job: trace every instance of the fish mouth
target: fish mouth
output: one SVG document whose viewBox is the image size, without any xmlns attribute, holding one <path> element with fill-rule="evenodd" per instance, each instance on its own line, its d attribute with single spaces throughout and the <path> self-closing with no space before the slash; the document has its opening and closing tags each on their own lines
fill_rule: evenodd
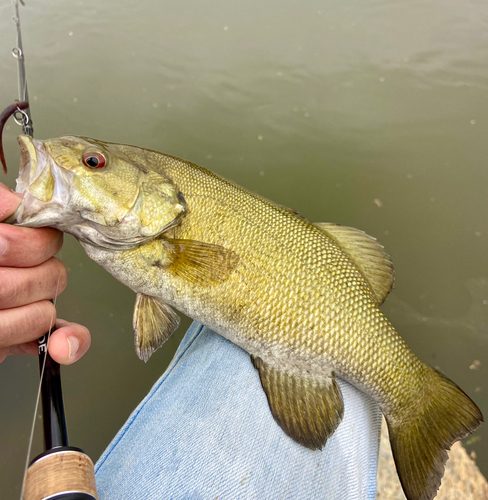
<svg viewBox="0 0 488 500">
<path fill-rule="evenodd" d="M 183 200 L 179 199 L 181 210 L 163 227 L 145 233 L 141 221 L 144 198 L 141 194 L 140 185 L 143 181 L 142 174 L 139 175 L 133 201 L 129 199 L 130 203 L 98 205 L 90 200 L 90 193 L 80 193 L 80 183 L 82 188 L 83 171 L 79 172 L 65 165 L 67 158 L 73 157 L 72 163 L 76 164 L 75 153 L 56 149 L 57 140 L 41 141 L 26 135 L 20 135 L 18 139 L 20 150 L 20 165 L 16 191 L 24 195 L 20 205 L 14 215 L 8 222 L 25 227 L 52 227 L 73 235 L 81 242 L 95 247 L 113 250 L 125 250 L 135 248 L 153 239 L 180 221 L 182 212 L 187 210 Z M 70 137 L 63 138 L 68 142 Z"/>
<path fill-rule="evenodd" d="M 41 141 L 35 140 L 30 137 L 25 135 L 18 136 L 18 141 L 21 155 L 20 162 L 19 175 L 16 182 L 16 191 L 24 194 L 28 186 L 37 176 L 39 167 L 38 154 L 44 161 L 41 161 L 41 164 L 45 164 L 45 149 Z"/>
<path fill-rule="evenodd" d="M 19 175 L 16 181 L 16 192 L 24 195 L 21 203 L 11 220 L 17 225 L 28 225 L 32 227 L 45 226 L 56 221 L 59 210 L 65 203 L 68 192 L 67 185 L 69 172 L 62 172 L 53 161 L 43 141 L 38 140 L 26 135 L 19 135 L 18 140 L 21 156 L 20 160 Z"/>
</svg>

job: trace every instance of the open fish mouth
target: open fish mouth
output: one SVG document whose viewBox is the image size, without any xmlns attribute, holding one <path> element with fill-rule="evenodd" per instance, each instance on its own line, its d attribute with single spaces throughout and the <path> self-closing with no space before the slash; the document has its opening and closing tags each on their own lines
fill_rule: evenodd
<svg viewBox="0 0 488 500">
<path fill-rule="evenodd" d="M 16 191 L 24 194 L 29 184 L 35 180 L 39 173 L 39 164 L 44 165 L 46 162 L 45 148 L 42 142 L 31 138 L 27 136 L 21 135 L 18 139 L 21 157 L 20 162 L 19 175 L 16 182 L 17 182 Z M 38 157 L 42 158 L 40 164 Z"/>
<path fill-rule="evenodd" d="M 125 250 L 134 248 L 154 239 L 169 228 L 179 224 L 186 211 L 186 203 L 169 178 L 133 164 L 122 155 L 115 154 L 110 158 L 110 143 L 98 143 L 92 139 L 70 136 L 42 141 L 26 135 L 20 135 L 18 139 L 20 150 L 20 166 L 16 190 L 24 195 L 21 204 L 9 222 L 17 225 L 31 227 L 52 227 L 73 235 L 82 243 L 111 250 Z M 91 161 L 102 157 L 105 162 L 100 168 L 85 162 L 85 156 Z M 117 164 L 125 175 L 117 174 Z M 107 160 L 109 168 L 103 169 Z"/>
<path fill-rule="evenodd" d="M 72 175 L 68 172 L 63 171 L 53 162 L 43 141 L 37 140 L 25 135 L 20 135 L 18 139 L 21 155 L 19 173 L 16 183 L 16 191 L 25 195 L 13 218 L 15 225 L 28 225 L 32 227 L 43 226 L 56 222 L 61 207 L 65 206 L 69 192 L 69 179 Z"/>
</svg>

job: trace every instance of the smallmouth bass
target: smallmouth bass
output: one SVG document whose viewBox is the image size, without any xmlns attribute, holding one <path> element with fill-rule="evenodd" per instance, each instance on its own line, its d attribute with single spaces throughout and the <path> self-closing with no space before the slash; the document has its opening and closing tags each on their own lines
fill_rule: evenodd
<svg viewBox="0 0 488 500">
<path fill-rule="evenodd" d="M 290 209 L 277 205 L 189 162 L 146 149 L 71 136 L 43 141 L 20 135 L 21 167 L 16 190 L 26 194 L 16 214 L 16 224 L 33 227 L 51 226 L 76 236 L 90 257 L 137 294 L 134 316 L 135 343 L 138 356 L 145 361 L 174 331 L 180 322 L 172 306 L 244 348 L 252 357 L 274 417 L 286 434 L 302 445 L 312 449 L 322 448 L 340 423 L 344 410 L 341 391 L 334 377 L 340 376 L 373 397 L 386 417 L 397 470 L 408 500 L 432 500 L 439 486 L 450 444 L 474 431 L 483 419 L 478 407 L 454 383 L 416 358 L 379 308 L 393 286 L 393 267 L 381 244 L 360 230 L 329 223 L 312 223 Z"/>
</svg>

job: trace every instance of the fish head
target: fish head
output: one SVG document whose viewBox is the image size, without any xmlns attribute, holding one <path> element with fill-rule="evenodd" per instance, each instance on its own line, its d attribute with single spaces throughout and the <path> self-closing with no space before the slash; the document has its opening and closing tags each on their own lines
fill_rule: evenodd
<svg viewBox="0 0 488 500">
<path fill-rule="evenodd" d="M 133 248 L 156 237 L 179 223 L 187 210 L 184 198 L 172 181 L 162 173 L 151 169 L 149 165 L 127 158 L 119 145 L 82 137 L 70 136 L 42 141 L 21 134 L 19 141 L 21 156 L 20 170 L 16 190 L 25 196 L 15 216 L 15 224 L 30 227 L 53 227 L 73 235 L 81 241 L 101 248 L 126 249 Z"/>
</svg>

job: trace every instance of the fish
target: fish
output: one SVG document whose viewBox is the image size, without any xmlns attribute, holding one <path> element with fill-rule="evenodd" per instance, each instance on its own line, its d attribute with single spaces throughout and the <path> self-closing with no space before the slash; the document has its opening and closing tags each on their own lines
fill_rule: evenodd
<svg viewBox="0 0 488 500">
<path fill-rule="evenodd" d="M 398 475 L 408 500 L 431 500 L 437 493 L 451 444 L 475 431 L 484 419 L 478 407 L 459 387 L 437 370 L 419 361 L 379 308 L 394 286 L 393 264 L 381 243 L 361 230 L 332 223 L 313 223 L 292 209 L 276 204 L 192 163 L 156 151 L 77 136 L 67 136 L 43 141 L 20 135 L 21 164 L 16 190 L 25 195 L 14 217 L 16 225 L 34 227 L 51 226 L 76 237 L 90 258 L 136 293 L 133 322 L 136 353 L 144 361 L 170 337 L 180 323 L 175 309 L 212 329 L 248 352 L 259 376 L 275 421 L 291 439 L 312 450 L 323 448 L 340 423 L 344 413 L 343 398 L 336 377 L 343 378 L 373 398 L 385 416 Z"/>
</svg>

